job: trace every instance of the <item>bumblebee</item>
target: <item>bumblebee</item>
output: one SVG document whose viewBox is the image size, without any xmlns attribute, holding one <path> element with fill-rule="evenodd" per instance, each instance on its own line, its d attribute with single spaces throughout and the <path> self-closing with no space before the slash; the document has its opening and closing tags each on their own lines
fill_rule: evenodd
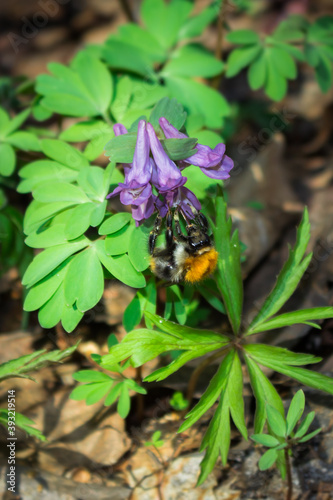
<svg viewBox="0 0 333 500">
<path fill-rule="evenodd" d="M 192 222 L 187 222 L 186 229 L 187 235 L 184 235 L 180 227 L 179 214 L 177 210 L 172 214 L 170 210 L 166 217 L 166 246 L 161 248 L 155 248 L 157 238 L 160 233 L 162 224 L 162 219 L 160 215 L 157 216 L 154 227 L 149 236 L 149 251 L 151 256 L 150 267 L 152 272 L 159 278 L 170 283 L 177 283 L 183 281 L 193 284 L 198 282 L 204 279 L 214 271 L 217 263 L 218 254 L 213 245 L 208 233 L 208 224 L 204 215 L 199 212 L 196 215 L 196 219 Z M 177 236 L 174 236 L 173 229 L 173 221 L 175 227 Z"/>
</svg>

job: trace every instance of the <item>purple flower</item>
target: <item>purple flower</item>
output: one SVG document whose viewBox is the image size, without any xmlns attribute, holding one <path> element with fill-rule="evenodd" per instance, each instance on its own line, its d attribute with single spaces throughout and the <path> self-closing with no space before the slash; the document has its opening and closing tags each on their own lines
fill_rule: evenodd
<svg viewBox="0 0 333 500">
<path fill-rule="evenodd" d="M 125 173 L 125 182 L 119 184 L 115 190 L 106 197 L 109 198 L 120 194 L 120 201 L 125 205 L 131 205 L 138 207 L 149 199 L 152 194 L 152 189 L 150 183 L 152 173 L 153 163 L 149 156 L 150 149 L 148 136 L 146 128 L 146 122 L 143 120 L 139 121 L 137 139 L 132 166 Z"/>
<path fill-rule="evenodd" d="M 184 185 L 188 178 L 183 177 L 180 170 L 173 161 L 169 158 L 157 136 L 152 125 L 148 122 L 147 126 L 147 130 L 149 138 L 151 150 L 154 158 L 154 166 L 152 174 L 152 181 L 154 185 L 160 193 L 164 193 Z"/>
<path fill-rule="evenodd" d="M 197 153 L 182 161 L 186 164 L 190 164 L 201 167 L 200 168 L 204 174 L 211 178 L 220 180 L 230 178 L 229 172 L 234 166 L 233 160 L 224 153 L 226 148 L 223 143 L 219 143 L 213 150 L 208 146 L 198 144 L 196 145 Z M 161 116 L 159 123 L 164 133 L 166 138 L 187 138 L 187 136 L 179 131 L 169 123 L 167 119 Z"/>
<path fill-rule="evenodd" d="M 151 195 L 151 196 L 138 206 L 136 206 L 132 205 L 132 215 L 135 221 L 136 221 L 136 225 L 138 226 L 140 221 L 147 219 L 154 213 L 155 209 L 155 202 L 157 197 L 155 195 Z"/>
<path fill-rule="evenodd" d="M 167 193 L 166 196 L 166 201 L 170 207 L 180 208 L 183 213 L 190 219 L 193 219 L 195 212 L 201 210 L 201 205 L 194 193 L 187 188 L 183 186 Z"/>
</svg>

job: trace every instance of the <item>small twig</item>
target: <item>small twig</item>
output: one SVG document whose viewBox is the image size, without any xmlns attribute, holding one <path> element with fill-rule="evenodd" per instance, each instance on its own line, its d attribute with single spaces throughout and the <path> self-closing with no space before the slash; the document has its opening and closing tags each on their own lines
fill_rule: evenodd
<svg viewBox="0 0 333 500">
<path fill-rule="evenodd" d="M 287 491 L 286 500 L 292 500 L 293 488 L 292 482 L 291 467 L 289 453 L 288 454 L 289 449 L 287 448 L 285 448 L 284 452 L 286 464 L 287 480 L 288 489 Z"/>
<path fill-rule="evenodd" d="M 135 22 L 135 19 L 132 11 L 130 6 L 128 2 L 128 0 L 119 0 L 120 6 L 121 4 L 122 9 L 130 22 Z"/>
</svg>

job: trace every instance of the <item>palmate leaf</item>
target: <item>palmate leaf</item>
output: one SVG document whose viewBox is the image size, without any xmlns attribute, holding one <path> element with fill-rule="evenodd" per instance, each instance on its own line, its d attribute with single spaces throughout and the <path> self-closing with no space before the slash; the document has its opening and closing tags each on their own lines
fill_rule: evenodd
<svg viewBox="0 0 333 500">
<path fill-rule="evenodd" d="M 196 37 L 202 34 L 205 29 L 218 15 L 219 9 L 217 4 L 215 0 L 208 6 L 204 9 L 197 15 L 187 18 L 183 23 L 178 34 L 178 39 L 181 40 Z"/>
<path fill-rule="evenodd" d="M 196 115 L 202 115 L 204 119 L 204 125 L 209 128 L 220 129 L 224 118 L 230 115 L 230 106 L 224 97 L 214 89 L 196 81 L 185 77 L 170 75 L 164 79 L 171 96 L 180 100 L 184 106 L 186 111 Z"/>
<path fill-rule="evenodd" d="M 243 347 L 246 355 L 250 356 L 255 362 L 274 370 L 298 381 L 305 385 L 333 394 L 333 379 L 319 373 L 299 367 L 299 365 L 315 363 L 321 361 L 321 358 L 317 358 L 309 354 L 303 354 L 293 353 L 286 349 L 258 344 L 249 344 Z"/>
<path fill-rule="evenodd" d="M 190 13 L 192 9 L 192 3 L 188 0 L 173 0 L 167 4 L 164 0 L 144 0 L 141 5 L 141 17 L 147 29 L 158 41 L 161 46 L 166 50 L 172 47 L 177 40 L 179 32 Z"/>
<path fill-rule="evenodd" d="M 220 454 L 224 466 L 226 464 L 230 443 L 230 416 L 243 437 L 247 440 L 247 431 L 244 416 L 244 404 L 242 395 L 243 389 L 243 385 L 241 363 L 236 351 L 231 351 L 229 355 L 231 360 L 230 370 L 225 380 L 225 385 L 223 386 L 218 407 L 210 423 L 207 431 L 203 439 L 200 449 L 201 451 L 206 450 L 206 454 L 201 464 L 201 472 L 198 481 L 198 485 L 202 484 L 212 470 Z"/>
<path fill-rule="evenodd" d="M 288 413 L 286 418 L 287 428 L 287 435 L 290 435 L 297 423 L 300 419 L 304 411 L 305 403 L 305 397 L 303 391 L 299 390 L 293 398 L 289 407 Z"/>
<path fill-rule="evenodd" d="M 165 65 L 160 73 L 160 77 L 166 77 L 169 75 L 192 77 L 199 76 L 209 78 L 217 75 L 223 71 L 224 64 L 213 56 L 210 52 L 200 45 L 189 44 L 181 47 L 173 53 L 172 59 Z"/>
<path fill-rule="evenodd" d="M 305 209 L 302 221 L 297 232 L 297 240 L 294 249 L 290 249 L 289 257 L 278 277 L 276 284 L 272 291 L 267 298 L 256 316 L 251 323 L 248 330 L 244 335 L 251 335 L 255 328 L 257 333 L 260 327 L 267 319 L 276 314 L 293 293 L 298 285 L 311 260 L 312 254 L 304 258 L 305 251 L 310 237 L 310 229 L 309 218 L 307 209 Z"/>
<path fill-rule="evenodd" d="M 44 97 L 41 102 L 42 106 L 54 112 L 67 116 L 88 117 L 104 115 L 110 104 L 112 95 L 112 81 L 111 76 L 105 65 L 87 51 L 81 51 L 73 60 L 70 68 L 57 63 L 49 63 L 48 68 L 52 75 L 39 75 L 37 79 L 36 91 Z"/>
<path fill-rule="evenodd" d="M 213 229 L 216 248 L 219 253 L 217 272 L 217 284 L 222 296 L 225 308 L 232 327 L 235 334 L 239 331 L 242 313 L 243 295 L 243 287 L 241 274 L 240 253 L 240 248 L 238 234 L 237 230 L 231 235 L 232 222 L 231 218 L 227 219 L 227 206 L 223 198 L 221 191 L 219 189 L 219 193 L 216 199 L 216 223 Z"/>
<path fill-rule="evenodd" d="M 165 378 L 170 374 L 177 370 L 190 359 L 201 356 L 209 352 L 222 348 L 229 339 L 214 332 L 195 329 L 178 325 L 163 319 L 146 311 L 146 316 L 163 331 L 144 329 L 135 330 L 127 335 L 120 344 L 113 347 L 108 355 L 102 357 L 101 367 L 102 366 L 119 362 L 130 357 L 134 366 L 139 366 L 156 357 L 161 353 L 176 350 L 180 350 L 185 351 L 184 355 L 179 362 L 179 357 L 165 369 L 159 369 L 147 377 L 147 380 L 157 379 L 161 380 Z"/>
</svg>

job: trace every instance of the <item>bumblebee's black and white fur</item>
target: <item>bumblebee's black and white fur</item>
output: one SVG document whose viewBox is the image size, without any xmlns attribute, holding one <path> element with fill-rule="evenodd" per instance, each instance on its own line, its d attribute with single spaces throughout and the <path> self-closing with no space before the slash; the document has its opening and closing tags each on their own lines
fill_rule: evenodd
<svg viewBox="0 0 333 500">
<path fill-rule="evenodd" d="M 196 222 L 186 224 L 187 237 L 182 232 L 180 226 L 178 211 L 173 214 L 169 211 L 166 218 L 166 246 L 161 248 L 155 248 L 157 238 L 161 230 L 162 220 L 160 215 L 157 216 L 154 227 L 150 234 L 149 241 L 149 249 L 151 256 L 151 270 L 157 277 L 165 281 L 173 283 L 177 283 L 181 281 L 196 282 L 202 279 L 215 268 L 217 255 L 207 231 L 208 231 L 208 226 L 206 218 L 200 213 L 196 213 Z M 177 235 L 178 236 L 174 236 L 172 227 L 173 219 Z"/>
</svg>

